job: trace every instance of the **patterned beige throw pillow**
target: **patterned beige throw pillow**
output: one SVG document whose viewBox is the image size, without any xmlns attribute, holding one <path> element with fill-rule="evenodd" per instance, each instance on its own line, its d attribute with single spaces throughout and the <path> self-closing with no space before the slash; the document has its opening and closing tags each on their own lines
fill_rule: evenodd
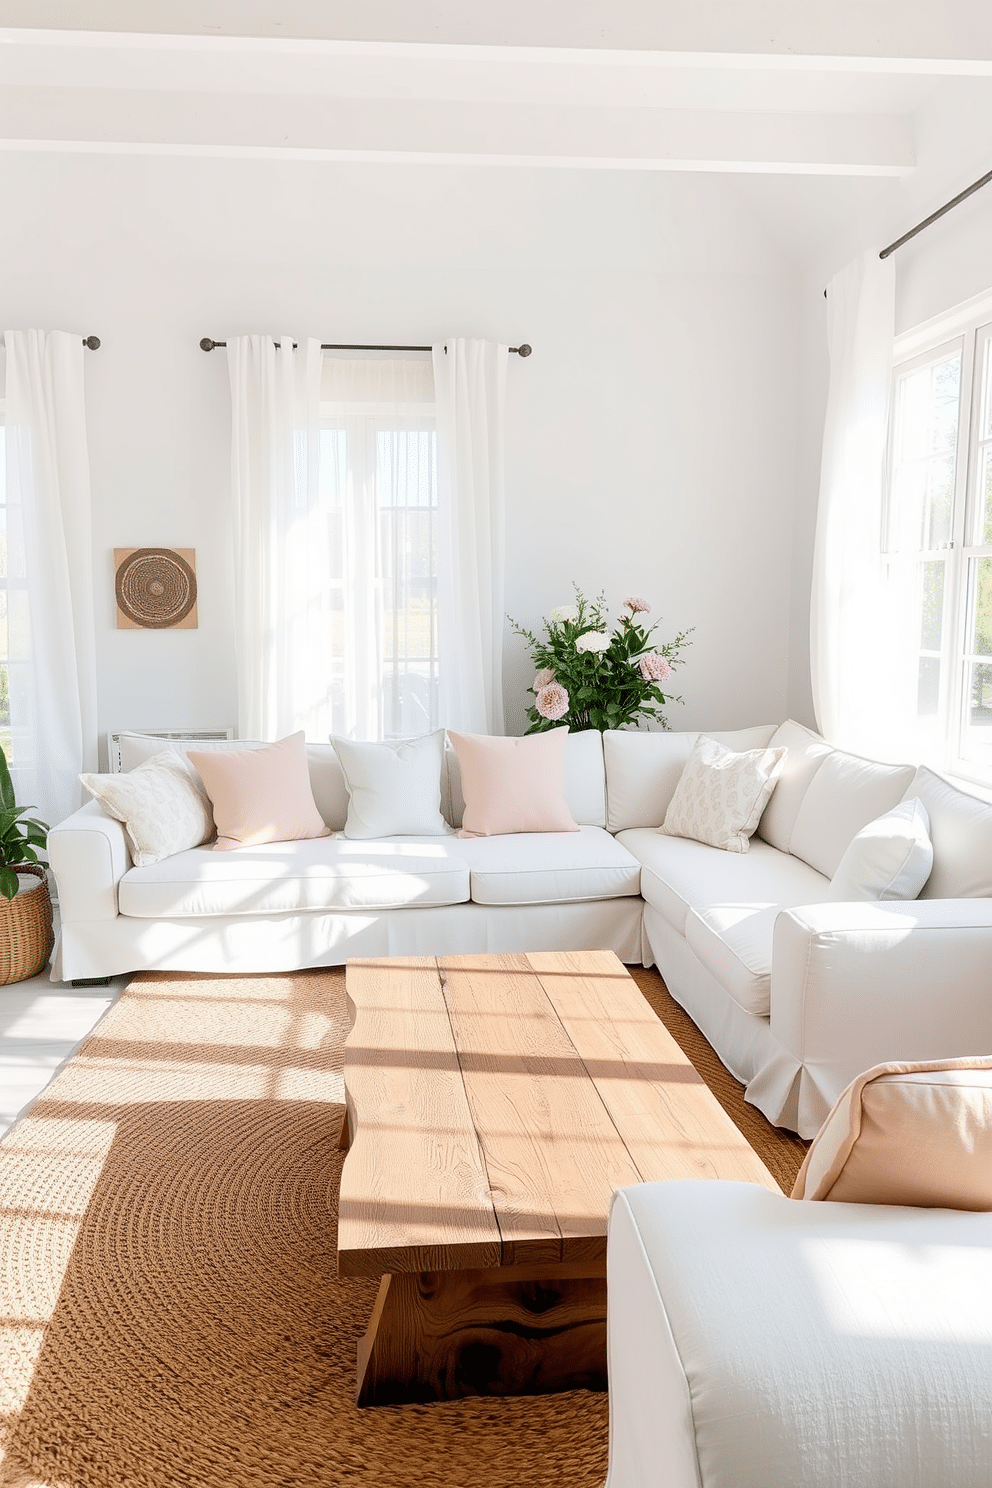
<svg viewBox="0 0 992 1488">
<path fill-rule="evenodd" d="M 682 772 L 660 830 L 666 834 L 690 838 L 733 852 L 745 852 L 782 769 L 787 753 L 785 748 L 771 748 L 735 753 L 711 738 L 700 735 Z"/>
<path fill-rule="evenodd" d="M 166 749 L 129 772 L 120 774 L 80 774 L 79 780 L 108 814 L 123 824 L 135 865 L 141 867 L 202 844 L 214 833 L 214 823 L 209 801 L 191 767 L 176 752 Z"/>
</svg>

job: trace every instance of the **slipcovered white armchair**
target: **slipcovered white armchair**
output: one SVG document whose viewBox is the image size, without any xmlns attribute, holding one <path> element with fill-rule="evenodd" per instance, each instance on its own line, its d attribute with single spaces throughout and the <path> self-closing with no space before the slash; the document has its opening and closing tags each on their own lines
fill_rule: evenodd
<svg viewBox="0 0 992 1488">
<path fill-rule="evenodd" d="M 986 1488 L 992 1480 L 992 1167 L 992 1059 L 878 1067 L 845 1090 L 812 1147 L 791 1198 L 745 1184 L 697 1181 L 641 1185 L 618 1191 L 611 1212 L 608 1248 L 608 1315 L 610 1394 L 610 1488 Z"/>
</svg>

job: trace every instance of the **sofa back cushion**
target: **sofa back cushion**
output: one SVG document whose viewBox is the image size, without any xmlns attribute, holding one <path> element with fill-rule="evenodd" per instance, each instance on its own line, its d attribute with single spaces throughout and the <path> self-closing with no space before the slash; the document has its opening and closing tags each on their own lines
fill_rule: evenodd
<svg viewBox="0 0 992 1488">
<path fill-rule="evenodd" d="M 638 730 L 605 731 L 602 735 L 606 777 L 607 814 L 606 825 L 613 832 L 640 827 L 661 827 L 680 777 L 699 737 L 698 733 Z M 775 731 L 775 725 L 762 726 L 727 732 L 708 732 L 708 736 L 737 753 L 766 747 Z"/>
<path fill-rule="evenodd" d="M 308 743 L 306 749 L 311 788 L 316 806 L 326 825 L 333 831 L 343 831 L 347 816 L 349 797 L 342 769 L 332 745 Z M 190 749 L 199 751 L 257 749 L 263 747 L 261 741 L 245 740 L 196 740 L 168 739 L 137 733 L 122 733 L 120 737 L 121 770 L 130 771 L 166 748 L 187 758 Z"/>
<path fill-rule="evenodd" d="M 567 733 L 564 749 L 564 797 L 576 824 L 601 827 L 606 826 L 606 793 L 602 737 L 598 729 Z M 441 808 L 446 819 L 453 827 L 462 828 L 465 807 L 460 768 L 455 750 L 449 746 L 445 752 L 445 761 L 442 777 Z"/>
<path fill-rule="evenodd" d="M 954 898 L 992 897 L 992 805 L 966 793 L 922 765 L 906 791 L 906 797 L 919 797 L 929 815 L 931 840 L 933 844 L 933 869 L 919 897 L 941 899 Z"/>
<path fill-rule="evenodd" d="M 786 748 L 787 754 L 775 788 L 758 824 L 756 835 L 782 852 L 790 852 L 793 829 L 808 788 L 823 761 L 831 752 L 831 748 L 822 737 L 792 720 L 787 720 L 771 735 L 770 748 Z"/>
<path fill-rule="evenodd" d="M 847 848 L 857 833 L 870 822 L 887 812 L 903 798 L 915 772 L 913 767 L 880 763 L 832 749 L 818 766 L 806 790 L 791 833 L 790 852 L 832 879 Z"/>
</svg>

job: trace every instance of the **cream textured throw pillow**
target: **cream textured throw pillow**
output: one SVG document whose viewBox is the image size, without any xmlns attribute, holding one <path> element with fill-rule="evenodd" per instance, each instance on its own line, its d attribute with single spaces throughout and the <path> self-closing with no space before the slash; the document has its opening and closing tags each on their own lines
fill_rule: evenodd
<svg viewBox="0 0 992 1488">
<path fill-rule="evenodd" d="M 992 1211 L 992 1058 L 984 1056 L 924 1062 L 880 1064 L 857 1078 L 841 1094 L 808 1151 L 791 1196 L 800 1199 Z"/>
<path fill-rule="evenodd" d="M 194 773 L 176 753 L 164 750 L 126 774 L 81 774 L 78 779 L 109 815 L 122 822 L 135 865 L 146 866 L 201 844 L 213 834 L 214 824 L 208 799 Z"/>
<path fill-rule="evenodd" d="M 564 795 L 564 751 L 569 729 L 562 727 L 523 737 L 503 737 L 463 734 L 449 730 L 449 737 L 458 757 L 465 808 L 459 837 L 491 836 L 507 834 L 579 831 Z"/>
<path fill-rule="evenodd" d="M 356 839 L 371 839 L 400 835 L 443 835 L 451 831 L 441 813 L 441 776 L 444 754 L 444 729 L 419 738 L 376 743 L 352 741 L 332 736 L 331 741 L 341 766 L 350 795 L 344 837 Z"/>
<path fill-rule="evenodd" d="M 266 843 L 316 838 L 329 835 L 329 829 L 316 808 L 310 783 L 303 731 L 275 743 L 241 751 L 190 751 L 188 758 L 199 773 L 211 801 L 218 834 L 214 849 L 223 851 Z"/>
<path fill-rule="evenodd" d="M 711 738 L 700 735 L 680 777 L 660 830 L 665 834 L 691 838 L 712 846 L 735 852 L 745 852 L 788 754 L 785 748 L 771 748 L 735 753 Z"/>
</svg>

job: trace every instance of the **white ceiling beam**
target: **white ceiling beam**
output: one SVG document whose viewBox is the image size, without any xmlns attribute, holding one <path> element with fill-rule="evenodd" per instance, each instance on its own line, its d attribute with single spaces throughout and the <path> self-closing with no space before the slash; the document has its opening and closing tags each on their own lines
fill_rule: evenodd
<svg viewBox="0 0 992 1488">
<path fill-rule="evenodd" d="M 215 37 L 373 41 L 511 47 L 541 47 L 649 51 L 728 58 L 776 58 L 785 66 L 801 65 L 805 57 L 921 71 L 930 65 L 950 64 L 950 70 L 987 71 L 992 64 L 992 7 L 984 0 L 746 0 L 570 0 L 501 0 L 498 5 L 489 0 L 3 0 L 0 19 L 4 28 L 57 32 L 108 32 Z"/>
<path fill-rule="evenodd" d="M 9 149 L 84 149 L 290 157 L 652 170 L 693 170 L 889 176 L 906 174 L 914 164 L 913 130 L 907 117 L 879 114 L 768 113 L 453 103 L 170 93 L 163 91 L 6 87 L 0 90 L 0 147 Z"/>
</svg>

